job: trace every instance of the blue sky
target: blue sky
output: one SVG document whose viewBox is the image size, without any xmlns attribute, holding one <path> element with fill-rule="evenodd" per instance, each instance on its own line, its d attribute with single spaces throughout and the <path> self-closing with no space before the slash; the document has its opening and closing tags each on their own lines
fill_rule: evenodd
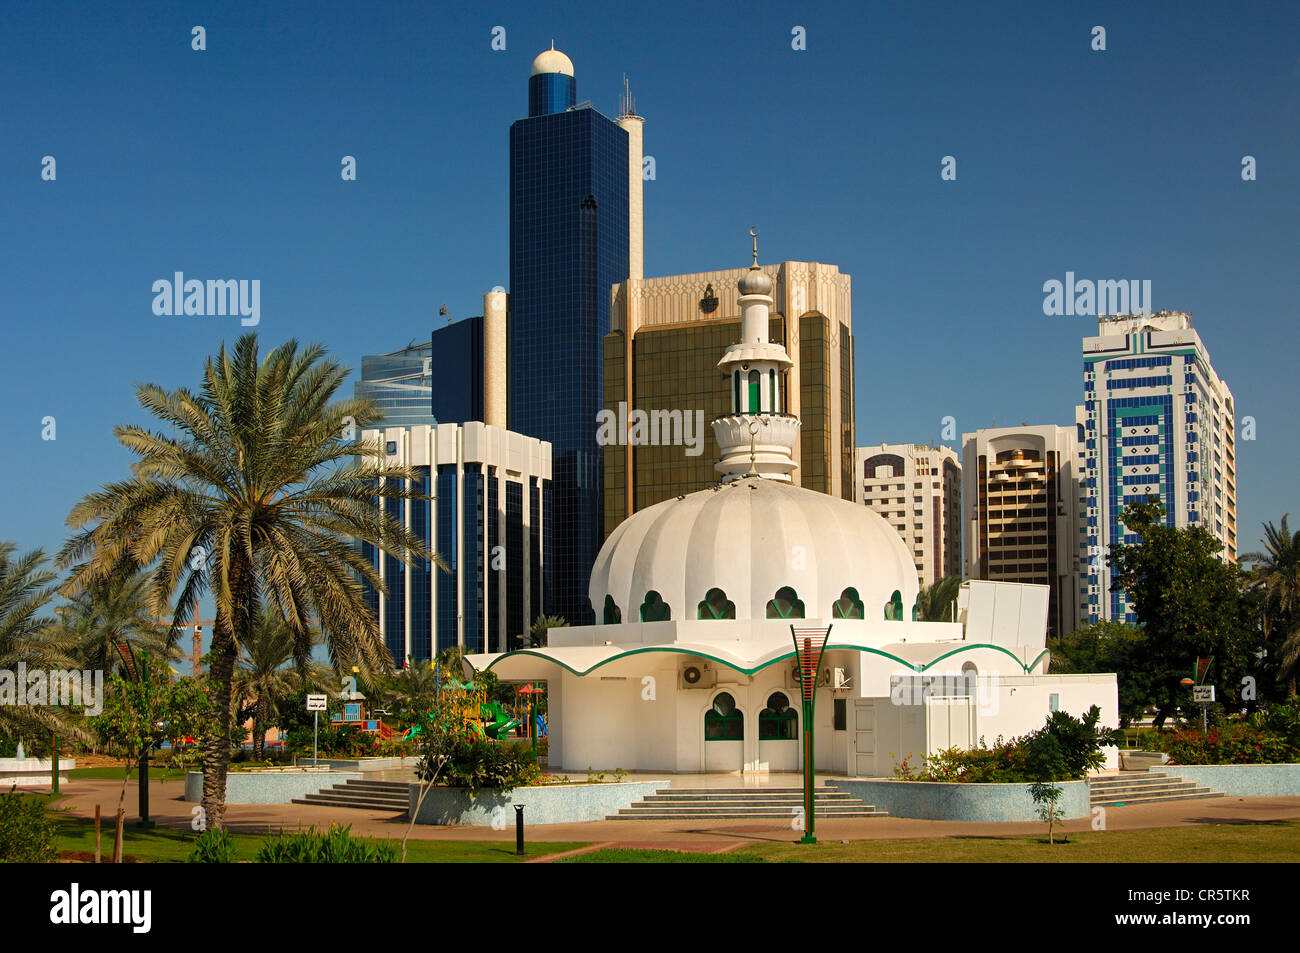
<svg viewBox="0 0 1300 953">
<path fill-rule="evenodd" d="M 70 506 L 85 493 L 125 474 L 129 459 L 110 433 L 115 423 L 146 420 L 133 399 L 135 382 L 196 385 L 203 357 L 241 333 L 237 317 L 155 317 L 151 283 L 172 276 L 261 279 L 261 338 L 321 341 L 345 364 L 428 335 L 444 302 L 454 317 L 480 313 L 482 292 L 508 282 L 508 124 L 526 114 L 529 63 L 553 39 L 575 62 L 579 96 L 611 116 L 628 73 L 658 176 L 645 187 L 646 275 L 740 266 L 748 260 L 748 226 L 760 225 L 762 259 L 830 261 L 854 277 L 858 443 L 936 440 L 946 414 L 965 432 L 996 423 L 1070 423 L 1081 394 L 1080 343 L 1095 321 L 1042 314 L 1043 282 L 1072 271 L 1081 277 L 1151 279 L 1155 306 L 1189 310 L 1242 415 L 1256 417 L 1258 440 L 1238 442 L 1241 545 L 1255 547 L 1261 522 L 1296 510 L 1300 447 L 1296 285 L 1300 227 L 1300 15 L 1295 4 L 747 4 L 743 8 L 668 2 L 649 5 L 506 3 L 468 11 L 435 4 L 275 3 L 274 9 L 186 3 L 6 5 L 0 16 L 0 210 L 5 343 L 0 362 L 7 411 L 0 420 L 7 461 L 0 473 L 0 539 L 57 549 Z M 340 180 L 341 156 L 357 157 L 357 182 Z M 940 181 L 942 156 L 957 157 L 957 181 Z M 1241 181 L 1241 157 L 1257 159 L 1258 181 Z M 1107 28 L 1107 50 L 1090 49 L 1092 26 Z M 41 181 L 42 156 L 56 157 L 57 180 Z M 206 27 L 206 52 L 190 49 L 193 25 Z M 791 50 L 792 27 L 806 28 L 807 50 Z M 57 440 L 41 440 L 43 417 L 56 417 Z M 507 50 L 491 50 L 491 30 L 504 25 Z"/>
</svg>

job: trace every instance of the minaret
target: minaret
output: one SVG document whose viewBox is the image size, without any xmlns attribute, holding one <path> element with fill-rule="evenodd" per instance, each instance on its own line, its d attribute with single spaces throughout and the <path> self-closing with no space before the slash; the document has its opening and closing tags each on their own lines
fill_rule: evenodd
<svg viewBox="0 0 1300 953">
<path fill-rule="evenodd" d="M 715 468 L 724 483 L 747 477 L 760 477 L 789 483 L 796 466 L 792 452 L 801 422 L 785 412 L 786 373 L 794 365 L 783 345 L 768 340 L 773 281 L 758 268 L 757 229 L 752 227 L 753 263 L 738 283 L 741 318 L 741 341 L 728 347 L 717 366 L 729 379 L 732 404 L 731 413 L 715 419 L 712 424 L 721 456 Z"/>
<path fill-rule="evenodd" d="M 640 279 L 644 277 L 643 216 L 643 134 L 644 118 L 636 114 L 635 103 L 630 95 L 626 75 L 625 78 L 618 125 L 628 133 L 629 143 L 629 278 Z"/>
</svg>

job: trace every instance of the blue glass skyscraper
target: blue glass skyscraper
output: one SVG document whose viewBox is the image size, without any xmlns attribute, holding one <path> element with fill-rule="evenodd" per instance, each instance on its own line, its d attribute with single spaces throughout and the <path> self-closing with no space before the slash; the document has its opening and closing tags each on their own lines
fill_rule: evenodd
<svg viewBox="0 0 1300 953">
<path fill-rule="evenodd" d="M 553 48 L 535 58 L 529 85 L 529 117 L 513 123 L 510 130 L 510 228 L 509 429 L 553 444 L 553 593 L 547 611 L 563 616 L 571 625 L 595 622 L 587 596 L 589 576 L 602 540 L 600 449 L 596 442 L 596 418 L 603 405 L 602 340 L 610 328 L 609 299 L 612 285 L 629 277 L 629 135 L 621 126 L 586 104 L 577 106 L 572 62 Z"/>
</svg>

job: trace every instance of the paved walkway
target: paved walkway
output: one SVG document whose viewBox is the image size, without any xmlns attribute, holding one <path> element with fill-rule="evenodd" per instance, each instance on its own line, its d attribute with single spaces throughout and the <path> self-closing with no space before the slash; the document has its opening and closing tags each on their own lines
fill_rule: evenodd
<svg viewBox="0 0 1300 953">
<path fill-rule="evenodd" d="M 786 821 L 759 818 L 718 821 L 690 820 L 601 821 L 528 827 L 529 841 L 580 842 L 606 846 L 664 848 L 714 852 L 752 843 L 793 841 L 799 836 Z M 1265 823 L 1300 818 L 1300 797 L 1220 798 L 1106 808 L 1106 829 L 1123 830 L 1221 824 Z M 409 826 L 404 814 L 291 803 L 287 805 L 228 805 L 225 825 L 233 832 L 252 833 L 351 823 L 354 834 L 399 839 Z M 819 818 L 816 832 L 821 840 L 867 840 L 946 837 L 1001 837 L 1042 833 L 1043 825 L 1037 822 L 998 824 L 887 818 Z M 92 818 L 97 802 L 111 825 L 121 787 L 120 780 L 75 779 L 62 786 L 62 806 L 76 816 Z M 150 782 L 150 804 L 154 820 L 162 827 L 190 831 L 194 805 L 183 800 L 183 781 Z M 514 825 L 500 832 L 489 827 L 448 827 L 416 825 L 410 836 L 416 840 L 514 842 Z M 128 785 L 125 803 L 128 825 L 136 819 L 137 786 L 134 780 Z M 1091 819 L 1078 819 L 1060 825 L 1067 832 L 1091 830 Z M 683 788 L 684 777 L 673 778 Z M 31 788 L 35 793 L 49 788 Z"/>
</svg>

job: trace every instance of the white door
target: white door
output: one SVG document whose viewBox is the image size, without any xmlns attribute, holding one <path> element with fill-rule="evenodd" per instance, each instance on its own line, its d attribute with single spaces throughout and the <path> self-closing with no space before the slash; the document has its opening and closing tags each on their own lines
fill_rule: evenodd
<svg viewBox="0 0 1300 953">
<path fill-rule="evenodd" d="M 872 776 L 875 771 L 876 732 L 874 700 L 852 700 L 853 760 L 852 765 L 854 775 L 860 777 Z"/>
<path fill-rule="evenodd" d="M 968 749 L 974 746 L 975 719 L 972 696 L 932 696 L 926 698 L 927 734 L 927 755 L 954 747 Z"/>
</svg>

